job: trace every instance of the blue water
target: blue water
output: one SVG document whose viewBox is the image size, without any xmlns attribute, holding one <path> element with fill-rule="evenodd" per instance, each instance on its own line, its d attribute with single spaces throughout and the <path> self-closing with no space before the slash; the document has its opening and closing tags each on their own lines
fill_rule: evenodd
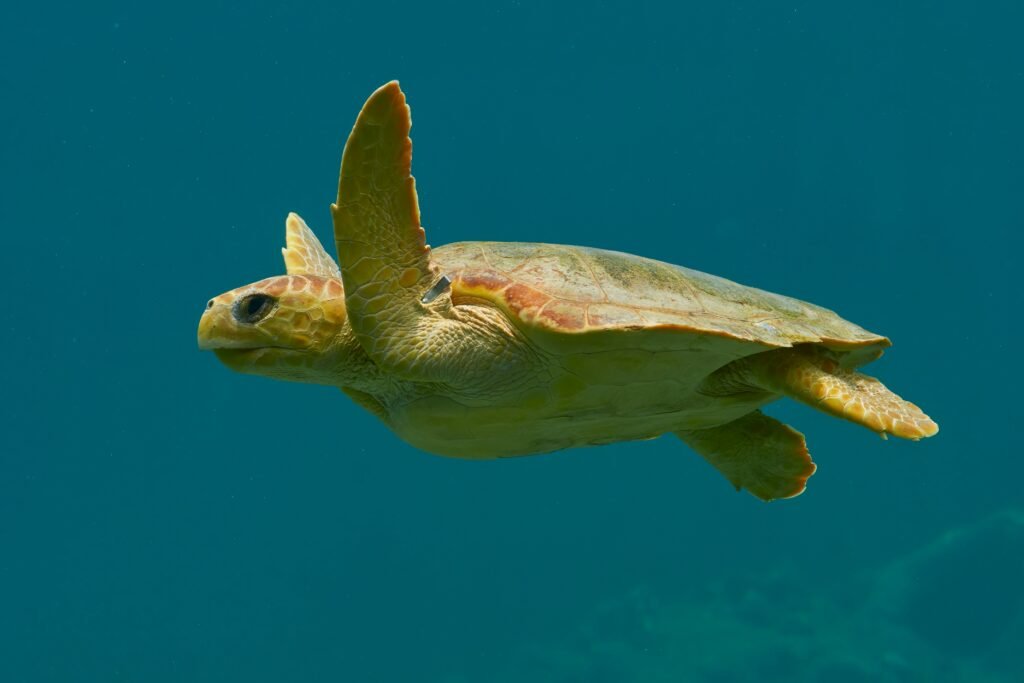
<svg viewBox="0 0 1024 683">
<path fill-rule="evenodd" d="M 4 353 L 0 455 L 0 681 L 329 681 L 454 683 L 674 681 L 1024 681 L 1018 646 L 1024 639 L 1024 461 L 1020 441 L 1024 75 L 1020 2 L 785 3 L 285 3 L 62 3 L 5 7 L 0 25 L 0 186 Z M 935 417 L 943 431 L 924 443 L 890 440 L 786 401 L 768 410 L 805 433 L 819 468 L 803 497 L 767 505 L 739 493 L 675 438 L 497 462 L 462 462 L 418 453 L 333 388 L 285 384 L 232 373 L 195 347 L 195 326 L 209 296 L 281 271 L 286 212 L 302 213 L 327 244 L 341 146 L 365 97 L 392 77 L 400 79 L 413 109 L 414 167 L 429 241 L 520 240 L 592 245 L 651 256 L 818 303 L 895 341 L 870 371 Z"/>
</svg>

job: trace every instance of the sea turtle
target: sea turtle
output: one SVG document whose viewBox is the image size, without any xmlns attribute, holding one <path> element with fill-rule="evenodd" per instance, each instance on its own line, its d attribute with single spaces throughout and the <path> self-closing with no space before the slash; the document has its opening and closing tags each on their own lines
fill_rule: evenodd
<svg viewBox="0 0 1024 683">
<path fill-rule="evenodd" d="M 935 434 L 939 428 L 923 412 L 856 368 L 879 357 L 890 342 L 823 308 L 652 259 L 593 248 L 533 243 L 466 242 L 430 249 L 421 226 L 411 165 L 410 112 L 397 81 L 378 88 L 363 107 L 343 151 L 337 203 L 331 206 L 340 269 L 299 216 L 287 216 L 284 255 L 287 272 L 211 298 L 198 326 L 198 343 L 234 370 L 282 379 L 337 386 L 413 446 L 441 455 L 479 459 L 544 453 L 572 447 L 676 435 L 739 487 L 766 501 L 798 495 L 815 469 L 801 434 L 759 410 L 784 395 L 878 432 L 915 440 Z"/>
</svg>

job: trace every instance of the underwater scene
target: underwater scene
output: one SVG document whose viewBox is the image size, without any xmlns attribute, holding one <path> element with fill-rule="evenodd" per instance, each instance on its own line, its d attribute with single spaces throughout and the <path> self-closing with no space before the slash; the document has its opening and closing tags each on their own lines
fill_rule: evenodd
<svg viewBox="0 0 1024 683">
<path fill-rule="evenodd" d="M 1024 151 L 1024 5 L 1013 2 L 484 2 L 185 2 L 69 2 L 5 7 L 0 25 L 0 198 L 3 209 L 6 357 L 0 396 L 0 682 L 704 683 L 1024 682 L 1024 455 L 1020 429 Z"/>
</svg>

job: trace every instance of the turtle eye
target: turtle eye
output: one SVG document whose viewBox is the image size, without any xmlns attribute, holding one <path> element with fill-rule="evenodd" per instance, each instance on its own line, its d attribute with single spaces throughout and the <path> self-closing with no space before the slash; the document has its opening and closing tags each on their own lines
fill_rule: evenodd
<svg viewBox="0 0 1024 683">
<path fill-rule="evenodd" d="M 276 299 L 270 296 L 256 293 L 248 295 L 238 300 L 233 307 L 233 316 L 238 322 L 246 324 L 255 324 L 267 316 L 274 306 Z"/>
</svg>

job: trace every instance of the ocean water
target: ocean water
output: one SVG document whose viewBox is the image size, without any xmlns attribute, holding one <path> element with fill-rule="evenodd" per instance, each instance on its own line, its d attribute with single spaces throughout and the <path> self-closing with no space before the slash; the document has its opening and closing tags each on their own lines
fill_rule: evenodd
<svg viewBox="0 0 1024 683">
<path fill-rule="evenodd" d="M 531 683 L 818 681 L 1024 681 L 1024 453 L 1020 437 L 1024 102 L 1023 8 L 1017 2 L 897 2 L 535 3 L 100 2 L 5 6 L 0 23 L 0 196 L 5 290 L 0 463 L 0 682 L 85 681 Z M 286 212 L 300 212 L 327 244 L 341 148 L 360 106 L 375 87 L 399 78 L 413 109 L 414 168 L 429 241 L 516 240 L 592 245 L 646 255 L 818 303 L 893 339 L 895 346 L 869 370 L 936 418 L 943 431 L 924 443 L 888 440 L 788 401 L 767 410 L 805 433 L 819 468 L 803 497 L 767 505 L 736 491 L 674 437 L 504 461 L 466 462 L 427 455 L 405 444 L 337 391 L 233 374 L 195 346 L 196 323 L 210 295 L 280 272 Z"/>
</svg>

